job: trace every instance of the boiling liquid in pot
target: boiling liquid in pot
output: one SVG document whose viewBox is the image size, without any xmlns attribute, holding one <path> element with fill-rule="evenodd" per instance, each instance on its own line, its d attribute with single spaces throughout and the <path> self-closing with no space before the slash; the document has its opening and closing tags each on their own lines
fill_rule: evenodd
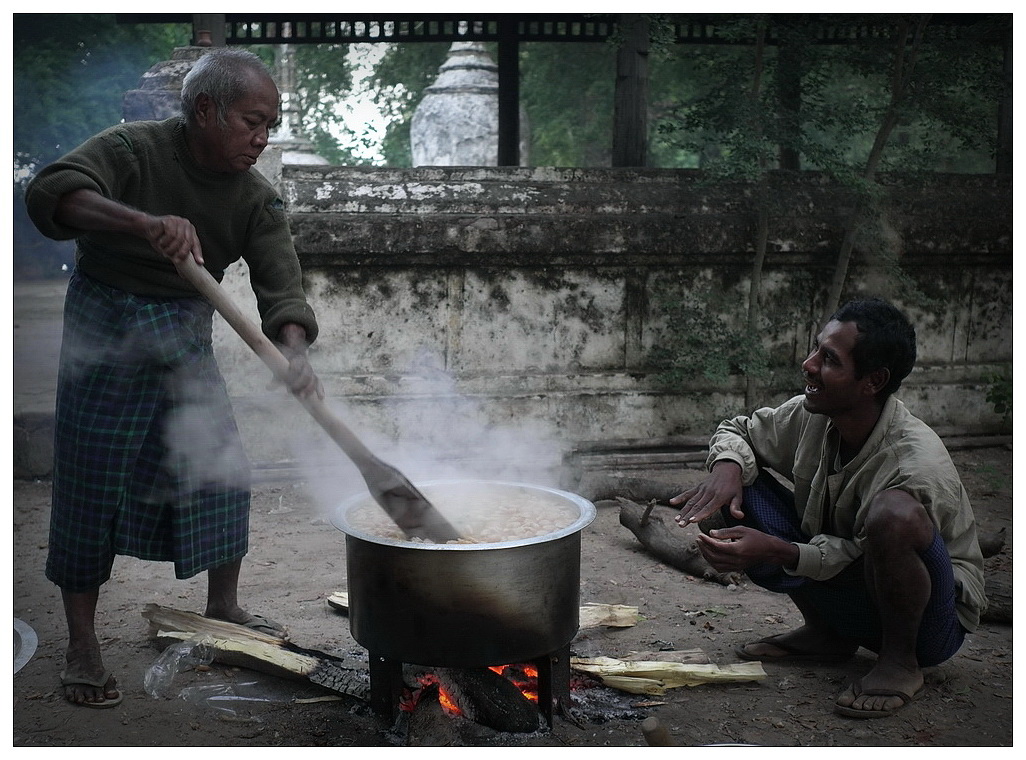
<svg viewBox="0 0 1026 760">
<path fill-rule="evenodd" d="M 429 484 L 417 487 L 433 505 L 460 533 L 462 539 L 448 543 L 461 544 L 495 543 L 527 539 L 555 532 L 573 523 L 580 515 L 578 508 L 560 496 L 536 489 L 522 488 L 512 484 L 467 482 L 463 483 Z M 365 503 L 355 506 L 346 514 L 351 527 L 373 536 L 415 543 L 427 543 L 426 539 L 408 538 L 377 504 L 370 499 Z"/>
</svg>

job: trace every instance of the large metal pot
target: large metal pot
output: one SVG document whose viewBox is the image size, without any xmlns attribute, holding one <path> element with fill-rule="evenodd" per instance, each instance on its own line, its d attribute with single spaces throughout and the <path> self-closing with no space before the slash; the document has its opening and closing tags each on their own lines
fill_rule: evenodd
<svg viewBox="0 0 1026 760">
<path fill-rule="evenodd" d="M 474 667 L 523 662 L 566 646 L 578 631 L 581 532 L 595 517 L 595 505 L 578 495 L 550 488 L 525 484 L 475 481 L 490 487 L 535 491 L 575 507 L 579 517 L 564 528 L 535 538 L 498 543 L 456 544 L 417 543 L 378 537 L 355 528 L 347 517 L 368 499 L 359 495 L 344 502 L 333 523 L 346 534 L 350 629 L 355 639 L 373 655 L 399 662 L 444 667 Z"/>
</svg>

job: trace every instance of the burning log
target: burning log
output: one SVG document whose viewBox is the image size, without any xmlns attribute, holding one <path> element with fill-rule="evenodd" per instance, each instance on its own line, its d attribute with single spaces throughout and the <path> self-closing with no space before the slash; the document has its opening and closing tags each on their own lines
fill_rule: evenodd
<svg viewBox="0 0 1026 760">
<path fill-rule="evenodd" d="M 408 712 L 406 745 L 411 746 L 453 746 L 461 744 L 461 727 L 466 720 L 497 731 L 525 733 L 537 731 L 541 726 L 540 715 L 534 702 L 521 688 L 495 668 L 441 668 L 432 672 L 419 674 L 414 677 L 422 686 L 407 698 L 404 710 Z"/>
<path fill-rule="evenodd" d="M 346 667 L 341 659 L 325 653 L 299 647 L 289 642 L 254 631 L 241 625 L 210 619 L 196 614 L 148 604 L 142 615 L 150 621 L 150 635 L 159 646 L 196 639 L 201 640 L 214 654 L 214 661 L 231 666 L 243 667 L 281 677 L 309 681 L 336 693 L 367 700 L 369 696 L 369 684 L 365 673 Z"/>
<path fill-rule="evenodd" d="M 644 505 L 622 498 L 617 498 L 620 505 L 620 523 L 631 531 L 651 554 L 662 561 L 693 576 L 725 585 L 736 585 L 741 581 L 738 573 L 721 573 L 712 568 L 702 556 L 693 533 L 679 527 L 672 519 L 673 512 L 662 509 L 658 514 L 654 509 L 659 505 L 655 502 Z"/>
<path fill-rule="evenodd" d="M 410 714 L 407 726 L 406 746 L 455 746 L 461 744 L 454 721 L 447 713 L 440 700 L 440 686 L 436 681 L 423 687 L 418 696 L 417 702 Z"/>
<path fill-rule="evenodd" d="M 511 680 L 489 668 L 455 668 L 439 670 L 438 677 L 449 697 L 467 719 L 499 731 L 525 733 L 537 731 L 540 726 L 540 717 L 537 705 L 526 696 Z"/>
</svg>

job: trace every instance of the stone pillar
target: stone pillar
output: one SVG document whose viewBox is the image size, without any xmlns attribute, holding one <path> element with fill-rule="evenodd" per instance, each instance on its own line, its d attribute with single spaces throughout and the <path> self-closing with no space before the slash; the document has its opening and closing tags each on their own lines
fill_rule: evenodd
<svg viewBox="0 0 1026 760">
<path fill-rule="evenodd" d="M 127 91 L 123 98 L 123 118 L 127 121 L 152 120 L 162 120 L 181 113 L 181 88 L 183 79 L 192 66 L 210 47 L 191 46 L 177 48 L 173 51 L 171 60 L 159 62 L 153 66 L 142 75 L 137 89 Z"/>
<path fill-rule="evenodd" d="M 280 92 L 280 123 L 278 129 L 271 135 L 268 148 L 265 154 L 275 148 L 280 155 L 280 164 L 285 165 L 319 165 L 329 163 L 318 154 L 312 141 L 303 134 L 298 101 L 297 84 L 293 45 L 282 44 L 275 47 L 276 70 L 276 78 Z"/>
<path fill-rule="evenodd" d="M 450 48 L 449 56 L 440 68 L 436 81 L 427 89 L 414 114 L 411 124 L 412 161 L 414 166 L 496 166 L 498 162 L 498 68 L 480 42 L 455 42 Z M 527 165 L 526 116 L 521 109 L 521 165 Z"/>
<path fill-rule="evenodd" d="M 196 61 L 213 47 L 207 44 L 200 46 L 179 47 L 173 51 L 171 60 L 158 62 L 142 75 L 138 88 L 127 92 L 123 99 L 123 117 L 125 121 L 162 120 L 181 113 L 181 89 L 184 78 Z M 313 144 L 300 132 L 298 110 L 295 103 L 295 76 L 289 46 L 282 44 L 276 52 L 278 63 L 275 79 L 282 94 L 282 126 L 271 138 L 256 166 L 257 170 L 276 186 L 280 184 L 283 164 L 323 164 L 327 162 L 316 153 Z"/>
</svg>

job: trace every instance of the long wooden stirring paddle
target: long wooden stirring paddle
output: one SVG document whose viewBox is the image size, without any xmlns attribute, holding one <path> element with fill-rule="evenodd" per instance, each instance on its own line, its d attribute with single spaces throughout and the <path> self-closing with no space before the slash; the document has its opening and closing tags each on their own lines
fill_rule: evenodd
<svg viewBox="0 0 1026 760">
<path fill-rule="evenodd" d="M 332 414 L 321 399 L 313 395 L 308 397 L 296 397 L 311 415 L 353 462 L 362 475 L 373 498 L 407 536 L 442 543 L 460 538 L 457 531 L 399 470 L 377 458 L 342 421 Z M 290 363 L 278 348 L 245 313 L 240 310 L 213 276 L 190 256 L 176 265 L 179 274 L 194 286 L 279 379 L 285 381 Z"/>
</svg>

